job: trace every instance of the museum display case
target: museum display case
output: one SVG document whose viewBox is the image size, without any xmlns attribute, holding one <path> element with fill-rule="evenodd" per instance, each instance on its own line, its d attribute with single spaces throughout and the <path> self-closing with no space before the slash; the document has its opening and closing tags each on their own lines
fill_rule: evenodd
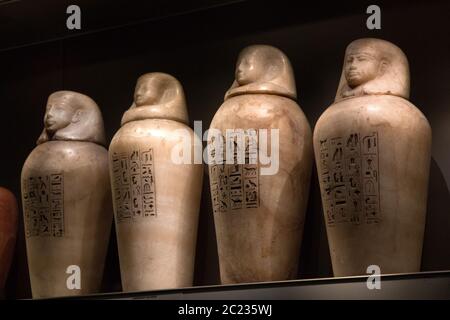
<svg viewBox="0 0 450 320">
<path fill-rule="evenodd" d="M 106 299 L 167 299 L 252 298 L 256 299 L 399 298 L 449 298 L 450 242 L 450 150 L 450 85 L 449 2 L 439 1 L 378 1 L 379 17 L 369 1 L 299 3 L 291 1 L 222 0 L 204 1 L 78 1 L 75 8 L 69 0 L 0 1 L 0 93 L 3 109 L 0 185 L 13 193 L 0 198 L 0 285 L 5 274 L 4 299 L 46 298 L 50 297 Z M 279 169 L 275 175 L 261 174 L 270 164 L 237 164 L 234 152 L 225 166 L 212 162 L 216 150 L 210 148 L 211 129 L 257 129 L 279 129 Z M 366 279 L 379 271 L 385 290 L 366 290 Z M 53 116 L 64 128 L 52 128 L 52 117 L 44 116 L 55 105 L 62 106 L 60 115 Z M 243 161 L 251 161 L 251 135 L 243 143 Z M 340 172 L 348 208 L 339 203 Z M 277 149 L 272 140 L 265 149 L 267 157 Z M 58 192 L 45 191 L 38 180 Z M 13 198 L 20 199 L 16 216 Z M 361 192 L 352 198 L 352 185 Z M 256 140 L 258 156 L 263 141 Z M 356 172 L 340 169 L 342 163 Z M 335 161 L 341 155 L 346 161 Z"/>
</svg>

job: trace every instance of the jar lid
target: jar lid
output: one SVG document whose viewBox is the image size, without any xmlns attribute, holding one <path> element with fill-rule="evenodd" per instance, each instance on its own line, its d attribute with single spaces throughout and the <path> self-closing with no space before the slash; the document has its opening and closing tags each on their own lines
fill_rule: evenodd
<svg viewBox="0 0 450 320">
<path fill-rule="evenodd" d="M 351 42 L 346 49 L 343 68 L 335 100 L 336 102 L 344 99 L 367 95 L 391 95 L 409 99 L 410 87 L 410 80 L 408 60 L 406 56 L 401 49 L 392 43 L 384 40 L 373 38 L 364 38 Z"/>
<path fill-rule="evenodd" d="M 99 108 L 95 101 L 86 95 L 72 91 L 57 91 L 50 95 L 48 99 L 44 121 L 44 128 L 36 144 L 41 144 L 51 140 L 74 141 L 82 141 L 91 142 L 105 146 L 105 139 L 103 119 Z"/>
<path fill-rule="evenodd" d="M 121 124 L 123 125 L 128 122 L 147 119 L 166 119 L 173 120 L 188 124 L 189 122 L 185 98 L 183 89 L 179 81 L 171 75 L 158 72 L 143 74 L 137 81 L 134 96 L 134 101 L 130 109 L 125 112 L 122 118 Z"/>
<path fill-rule="evenodd" d="M 225 94 L 225 100 L 231 97 L 244 94 L 261 93 L 271 94 L 283 96 L 296 100 L 297 96 L 294 76 L 292 68 L 288 58 L 282 51 L 274 47 L 266 45 L 253 45 L 245 48 L 240 52 L 236 66 L 235 79 L 231 87 Z"/>
</svg>

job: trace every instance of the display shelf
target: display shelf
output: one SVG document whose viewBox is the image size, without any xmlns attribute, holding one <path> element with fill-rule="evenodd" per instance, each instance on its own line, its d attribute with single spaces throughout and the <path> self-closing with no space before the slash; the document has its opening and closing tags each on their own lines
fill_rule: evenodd
<svg viewBox="0 0 450 320">
<path fill-rule="evenodd" d="M 381 289 L 375 289 L 369 290 L 367 286 L 368 276 L 364 276 L 333 278 L 324 278 L 247 284 L 206 286 L 167 290 L 126 293 L 114 293 L 65 298 L 58 299 L 111 299 L 178 300 L 264 300 L 268 299 L 281 300 L 286 300 L 359 299 L 365 299 L 369 300 L 376 299 L 450 299 L 450 270 L 448 271 L 424 272 L 418 273 L 385 275 L 381 275 Z"/>
</svg>

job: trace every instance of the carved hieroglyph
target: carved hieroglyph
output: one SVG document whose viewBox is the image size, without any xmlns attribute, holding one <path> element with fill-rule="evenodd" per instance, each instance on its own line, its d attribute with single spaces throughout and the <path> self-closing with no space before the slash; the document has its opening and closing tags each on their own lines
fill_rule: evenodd
<svg viewBox="0 0 450 320">
<path fill-rule="evenodd" d="M 421 112 L 407 100 L 409 96 L 409 72 L 407 58 L 398 47 L 386 41 L 377 39 L 362 39 L 351 42 L 346 51 L 343 70 L 335 101 L 323 114 L 317 122 L 314 133 L 314 147 L 334 276 L 345 276 L 366 274 L 368 265 L 378 265 L 384 273 L 420 272 L 421 255 L 425 222 L 431 146 L 431 130 L 427 120 Z"/>
<path fill-rule="evenodd" d="M 297 104 L 294 75 L 288 58 L 277 48 L 264 45 L 256 45 L 245 48 L 239 56 L 236 68 L 234 83 L 225 96 L 225 101 L 217 112 L 212 121 L 208 137 L 209 175 L 219 257 L 221 281 L 226 284 L 235 283 L 294 279 L 297 275 L 297 268 L 303 231 L 305 210 L 308 198 L 313 151 L 311 129 L 305 116 Z M 262 161 L 262 154 L 274 156 L 270 162 Z"/>
<path fill-rule="evenodd" d="M 0 298 L 2 297 L 2 293 L 4 289 L 6 281 L 13 257 L 17 234 L 18 210 L 17 202 L 15 196 L 7 189 L 0 187 Z"/>
<path fill-rule="evenodd" d="M 109 151 L 110 170 L 123 291 L 149 290 L 192 286 L 193 280 L 198 219 L 203 175 L 202 164 L 194 164 L 193 158 L 187 163 L 179 164 L 173 161 L 172 155 L 176 146 L 186 140 L 192 156 L 194 148 L 194 138 L 201 145 L 200 140 L 188 126 L 187 110 L 182 86 L 173 76 L 161 73 L 148 73 L 138 79 L 134 96 L 134 103 L 122 118 L 122 126 L 112 140 Z"/>
<path fill-rule="evenodd" d="M 58 91 L 49 96 L 44 122 L 44 129 L 38 140 L 38 146 L 31 152 L 22 169 L 22 197 L 29 270 L 33 297 L 37 298 L 86 294 L 99 292 L 101 283 L 113 215 L 108 167 L 107 151 L 104 146 L 105 142 L 102 116 L 98 107 L 93 100 L 82 94 L 69 91 Z"/>
</svg>

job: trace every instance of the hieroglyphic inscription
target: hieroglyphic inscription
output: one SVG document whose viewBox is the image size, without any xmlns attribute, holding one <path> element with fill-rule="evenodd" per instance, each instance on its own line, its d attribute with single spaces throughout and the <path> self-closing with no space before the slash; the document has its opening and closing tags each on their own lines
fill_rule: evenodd
<svg viewBox="0 0 450 320">
<path fill-rule="evenodd" d="M 380 210 L 379 173 L 379 159 L 378 146 L 379 142 L 377 133 L 372 134 L 364 137 L 362 143 L 363 148 L 362 153 L 363 184 L 364 198 L 365 218 L 368 223 L 376 223 L 380 221 Z"/>
<path fill-rule="evenodd" d="M 240 149 L 237 141 L 241 138 L 238 133 L 228 135 L 223 144 L 222 148 L 217 149 L 213 147 L 210 150 L 210 154 L 214 159 L 217 154 L 223 155 L 223 160 L 219 163 L 213 161 L 210 164 L 210 173 L 213 208 L 214 213 L 225 212 L 242 209 L 259 208 L 259 170 L 257 162 L 257 132 L 254 130 L 246 133 L 244 137 L 243 144 L 244 151 L 242 159 L 239 158 Z M 232 163 L 226 163 L 226 150 L 233 150 L 232 157 Z M 232 144 L 232 148 L 227 149 L 226 144 Z"/>
<path fill-rule="evenodd" d="M 60 237 L 64 236 L 65 229 L 64 220 L 64 178 L 62 173 L 52 174 L 26 178 L 23 182 L 24 209 L 26 222 L 26 237 L 41 236 L 47 236 Z"/>
<path fill-rule="evenodd" d="M 114 152 L 112 156 L 113 166 L 113 190 L 115 199 L 117 214 L 117 222 L 132 221 L 138 221 L 143 218 L 156 217 L 157 214 L 156 205 L 155 177 L 153 151 L 151 148 L 145 151 L 134 150 L 130 153 L 118 153 Z"/>
<path fill-rule="evenodd" d="M 322 196 L 327 223 L 329 225 L 344 223 L 360 224 L 361 222 L 370 223 L 378 223 L 380 219 L 379 167 L 379 146 L 378 133 L 374 133 L 366 135 L 355 133 L 340 137 L 325 138 L 320 140 L 320 175 Z"/>
</svg>

